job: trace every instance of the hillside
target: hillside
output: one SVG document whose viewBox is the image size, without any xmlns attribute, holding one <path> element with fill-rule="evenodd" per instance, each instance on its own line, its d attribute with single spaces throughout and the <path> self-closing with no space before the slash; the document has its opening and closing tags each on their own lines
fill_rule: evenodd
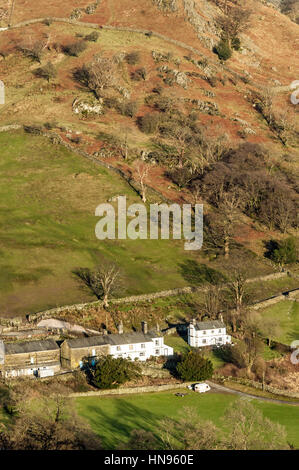
<svg viewBox="0 0 299 470">
<path fill-rule="evenodd" d="M 128 194 L 135 202 L 141 200 L 124 179 L 96 166 L 58 145 L 60 139 L 76 151 L 82 150 L 97 160 L 113 166 L 138 185 L 138 164 L 148 165 L 148 201 L 204 202 L 206 214 L 211 214 L 203 252 L 190 257 L 225 275 L 229 274 L 234 261 L 240 258 L 251 277 L 275 270 L 264 257 L 266 241 L 298 235 L 298 107 L 291 103 L 291 83 L 299 78 L 298 25 L 272 5 L 255 0 L 226 2 L 219 0 L 101 0 L 94 3 L 82 0 L 61 2 L 57 0 L 33 2 L 27 0 L 1 1 L 0 5 L 0 27 L 9 29 L 0 31 L 0 78 L 5 84 L 6 101 L 0 108 L 0 127 L 11 125 L 25 126 L 27 133 L 20 131 L 0 134 L 4 188 L 1 207 L 3 227 L 9 227 L 2 236 L 0 248 L 3 252 L 3 291 L 9 291 L 0 304 L 1 314 L 30 311 L 91 298 L 82 293 L 71 276 L 72 268 L 85 265 L 91 267 L 97 262 L 93 215 L 96 205 L 118 194 Z M 130 294 L 154 291 L 188 284 L 179 266 L 188 258 L 179 243 L 163 244 L 152 241 L 145 247 L 140 242 L 137 249 L 127 243 L 125 247 L 105 246 L 102 252 L 107 259 L 115 257 L 126 273 L 125 292 Z M 232 170 L 225 201 L 238 192 L 240 204 L 236 205 L 229 235 L 231 244 L 230 263 L 225 258 L 223 241 L 210 240 L 216 232 L 223 233 L 214 220 L 226 214 L 223 202 L 214 197 L 219 188 L 217 181 L 224 173 L 222 165 Z M 244 28 L 239 28 L 237 36 L 227 38 L 227 20 L 239 9 L 245 12 Z M 45 252 L 36 264 L 37 251 L 30 247 L 27 262 L 19 253 L 35 243 L 36 235 L 41 246 L 46 245 Z M 224 38 L 233 49 L 231 58 L 220 60 L 215 51 Z M 43 197 L 53 221 L 46 224 L 47 212 L 42 207 Z M 25 223 L 35 227 L 24 231 L 14 228 Z M 26 209 L 18 213 L 15 201 L 22 201 Z M 41 133 L 51 136 L 52 144 L 43 140 Z M 100 198 L 98 191 L 101 181 L 104 186 Z M 71 221 L 71 213 L 77 214 L 78 221 Z M 38 141 L 36 153 L 31 153 Z M 56 292 L 57 280 L 61 288 Z"/>
</svg>

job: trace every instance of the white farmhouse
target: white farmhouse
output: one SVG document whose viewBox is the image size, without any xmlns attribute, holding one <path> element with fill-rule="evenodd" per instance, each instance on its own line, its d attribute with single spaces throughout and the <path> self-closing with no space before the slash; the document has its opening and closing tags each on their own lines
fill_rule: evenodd
<svg viewBox="0 0 299 470">
<path fill-rule="evenodd" d="M 221 321 L 217 320 L 213 321 L 199 322 L 192 320 L 188 327 L 188 345 L 195 347 L 201 347 L 215 345 L 222 345 L 231 343 L 231 336 L 226 334 L 226 328 L 225 324 Z"/>
<path fill-rule="evenodd" d="M 152 356 L 156 357 L 159 356 L 169 356 L 173 355 L 173 348 L 170 347 L 164 344 L 164 338 L 155 332 L 150 332 L 148 333 L 128 333 L 120 335 L 109 335 L 110 342 L 110 354 L 115 358 L 121 357 L 133 360 L 137 359 L 141 361 L 144 361 L 148 359 Z"/>
<path fill-rule="evenodd" d="M 122 357 L 127 359 L 145 361 L 151 357 L 166 356 L 173 356 L 173 348 L 165 345 L 163 336 L 157 331 L 152 331 L 148 332 L 146 322 L 142 323 L 142 331 L 138 332 L 123 333 L 123 327 L 122 323 L 118 326 L 119 334 L 114 334 L 100 335 L 82 338 L 70 339 L 64 341 L 61 346 L 61 359 L 62 367 L 70 369 L 74 369 L 78 367 L 83 367 L 84 360 L 88 360 L 92 365 L 96 364 L 97 358 L 107 355 L 110 355 L 116 358 Z"/>
</svg>

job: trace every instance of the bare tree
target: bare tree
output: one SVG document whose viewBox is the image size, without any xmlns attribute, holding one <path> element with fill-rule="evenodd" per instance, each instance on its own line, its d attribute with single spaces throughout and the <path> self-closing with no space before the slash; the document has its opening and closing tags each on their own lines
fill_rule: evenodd
<svg viewBox="0 0 299 470">
<path fill-rule="evenodd" d="M 221 311 L 222 303 L 222 299 L 221 290 L 220 286 L 210 285 L 207 291 L 205 292 L 204 297 L 204 310 L 208 317 L 212 319 L 216 319 Z"/>
<path fill-rule="evenodd" d="M 194 415 L 194 409 L 185 406 L 179 415 L 179 419 L 174 421 L 174 420 L 167 418 L 162 421 L 162 430 L 161 439 L 163 443 L 163 448 L 169 450 L 177 449 L 177 442 L 180 442 L 180 449 L 185 450 L 214 450 L 218 448 L 219 441 L 218 436 L 218 431 L 215 425 L 210 421 L 201 421 L 199 416 Z"/>
<path fill-rule="evenodd" d="M 216 18 L 216 22 L 217 26 L 221 29 L 222 35 L 227 41 L 231 42 L 235 38 L 241 33 L 248 29 L 250 22 L 251 11 L 245 7 L 235 6 L 228 7 L 228 5 L 225 9 L 225 14 L 221 15 Z"/>
<path fill-rule="evenodd" d="M 74 407 L 70 399 L 57 394 L 53 396 L 45 397 L 39 400 L 39 407 L 33 407 L 28 404 L 20 407 L 13 423 L 9 428 L 3 428 L 0 433 L 0 450 L 69 450 L 100 449 L 101 445 L 99 439 L 90 429 L 87 423 L 78 417 Z"/>
<path fill-rule="evenodd" d="M 286 430 L 283 426 L 264 417 L 261 411 L 257 409 L 254 405 L 247 400 L 240 399 L 229 406 L 224 415 L 223 422 L 226 432 L 222 434 L 222 439 L 224 448 L 234 450 L 254 450 L 289 449 L 287 438 Z"/>
<path fill-rule="evenodd" d="M 104 90 L 110 87 L 113 87 L 117 85 L 118 81 L 117 65 L 113 59 L 104 57 L 100 55 L 95 55 L 93 61 L 88 64 L 76 69 L 73 74 L 75 79 L 82 84 L 88 88 L 93 91 L 97 98 L 100 98 Z"/>
<path fill-rule="evenodd" d="M 239 322 L 242 311 L 247 294 L 246 283 L 246 279 L 242 272 L 237 269 L 228 284 L 228 289 L 227 291 L 229 303 L 230 301 L 233 308 L 231 315 L 232 326 L 233 332 L 237 331 L 238 322 Z"/>
<path fill-rule="evenodd" d="M 115 264 L 111 263 L 103 263 L 93 271 L 88 268 L 81 268 L 74 271 L 74 273 L 91 291 L 98 299 L 102 299 L 105 307 L 109 307 L 109 298 L 114 291 L 119 288 L 119 284 L 120 270 Z"/>
<path fill-rule="evenodd" d="M 146 180 L 149 175 L 150 170 L 150 166 L 147 164 L 142 162 L 138 162 L 136 166 L 137 175 L 141 190 L 141 195 L 143 203 L 147 202 L 146 201 L 146 193 L 147 191 Z"/>
<path fill-rule="evenodd" d="M 18 47 L 21 52 L 28 57 L 30 57 L 35 60 L 41 63 L 42 56 L 45 49 L 48 45 L 48 39 L 44 41 L 40 40 L 36 41 L 33 41 L 31 36 L 29 36 L 27 40 L 20 44 Z"/>
</svg>

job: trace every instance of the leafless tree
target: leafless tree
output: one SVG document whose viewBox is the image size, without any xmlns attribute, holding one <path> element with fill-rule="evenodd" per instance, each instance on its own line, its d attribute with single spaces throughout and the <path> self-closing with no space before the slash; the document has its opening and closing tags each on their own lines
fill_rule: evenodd
<svg viewBox="0 0 299 470">
<path fill-rule="evenodd" d="M 251 11 L 247 8 L 239 6 L 232 6 L 230 7 L 226 6 L 224 14 L 217 17 L 216 22 L 217 26 L 221 29 L 223 35 L 226 40 L 230 41 L 235 38 L 241 33 L 248 29 L 250 22 Z"/>
<path fill-rule="evenodd" d="M 231 312 L 231 319 L 233 332 L 237 331 L 238 322 L 240 321 L 240 318 L 244 304 L 244 301 L 246 301 L 247 294 L 246 283 L 246 279 L 244 275 L 240 270 L 236 270 L 228 283 L 228 287 L 227 291 L 228 301 L 231 302 L 231 306 L 233 310 Z"/>
<path fill-rule="evenodd" d="M 254 405 L 247 400 L 240 399 L 229 406 L 224 415 L 223 422 L 226 432 L 222 434 L 222 439 L 224 448 L 234 450 L 256 450 L 289 449 L 285 427 L 264 417 L 261 411 L 257 409 Z"/>
<path fill-rule="evenodd" d="M 212 319 L 216 319 L 221 311 L 222 305 L 222 294 L 220 286 L 210 285 L 204 295 L 204 310 L 208 317 Z"/>
<path fill-rule="evenodd" d="M 146 179 L 148 178 L 150 170 L 150 166 L 147 164 L 143 162 L 138 162 L 136 165 L 136 169 L 138 181 L 140 185 L 141 191 L 141 195 L 143 203 L 145 203 L 147 199 L 146 198 L 147 187 L 146 183 Z"/>
<path fill-rule="evenodd" d="M 3 428 L 0 433 L 0 450 L 69 450 L 100 449 L 101 445 L 99 440 L 90 429 L 87 423 L 80 419 L 77 415 L 71 400 L 57 394 L 39 399 L 39 407 L 33 407 L 28 404 L 19 408 L 18 413 L 12 425 L 8 428 Z"/>
<path fill-rule="evenodd" d="M 113 263 L 104 262 L 93 271 L 88 268 L 81 268 L 74 271 L 74 273 L 91 291 L 98 299 L 102 299 L 105 307 L 109 307 L 109 298 L 113 292 L 119 288 L 119 284 L 120 272 L 119 268 Z"/>
<path fill-rule="evenodd" d="M 116 86 L 118 82 L 118 75 L 117 66 L 113 59 L 99 55 L 93 57 L 93 61 L 88 64 L 76 69 L 73 74 L 75 79 L 88 88 L 93 91 L 97 98 L 100 98 L 103 93 L 103 90 L 107 89 L 107 88 Z"/>
<path fill-rule="evenodd" d="M 33 41 L 31 36 L 29 36 L 28 39 L 21 43 L 18 47 L 21 52 L 28 57 L 32 58 L 40 63 L 41 63 L 42 56 L 44 51 L 48 44 L 48 39 L 43 41 L 42 40 L 34 41 Z"/>
</svg>

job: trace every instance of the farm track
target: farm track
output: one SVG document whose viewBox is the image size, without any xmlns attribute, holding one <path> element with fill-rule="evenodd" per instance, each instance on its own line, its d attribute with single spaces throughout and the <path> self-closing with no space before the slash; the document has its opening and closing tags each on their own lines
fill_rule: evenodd
<svg viewBox="0 0 299 470">
<path fill-rule="evenodd" d="M 265 402 L 269 402 L 279 404 L 286 404 L 288 405 L 299 406 L 299 402 L 288 401 L 286 400 L 268 398 L 250 394 L 236 390 L 223 386 L 211 381 L 206 381 L 211 387 L 212 388 L 217 390 L 217 391 L 235 394 L 246 398 L 251 398 L 260 400 Z"/>
</svg>

